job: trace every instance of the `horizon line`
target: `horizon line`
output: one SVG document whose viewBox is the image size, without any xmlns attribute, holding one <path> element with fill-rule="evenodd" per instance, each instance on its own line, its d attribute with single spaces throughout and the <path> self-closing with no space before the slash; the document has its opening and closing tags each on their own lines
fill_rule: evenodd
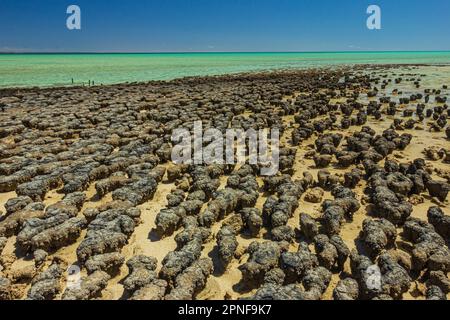
<svg viewBox="0 0 450 320">
<path fill-rule="evenodd" d="M 149 52 L 141 51 L 135 51 L 137 52 L 129 51 L 74 51 L 31 51 L 27 52 L 21 51 L 0 51 L 0 54 L 24 54 L 22 55 L 31 54 L 213 54 L 211 53 L 224 54 L 239 53 L 243 54 L 248 53 L 382 53 L 405 52 L 405 53 L 412 52 L 420 52 L 424 53 L 433 52 L 450 52 L 450 50 L 349 50 L 327 51 L 316 51 L 311 51 L 147 51 Z"/>
</svg>

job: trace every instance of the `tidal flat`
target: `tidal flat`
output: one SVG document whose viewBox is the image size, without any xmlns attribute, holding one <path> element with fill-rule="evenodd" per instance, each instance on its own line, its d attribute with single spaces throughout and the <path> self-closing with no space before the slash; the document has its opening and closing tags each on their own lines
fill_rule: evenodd
<svg viewBox="0 0 450 320">
<path fill-rule="evenodd" d="M 259 72 L 87 87 L 13 88 L 0 90 L 0 213 L 0 299 L 59 300 L 63 299 L 202 300 L 222 299 L 359 300 L 443 300 L 450 297 L 450 211 L 448 193 L 450 189 L 450 107 L 450 65 L 367 65 L 287 71 Z M 261 176 L 258 164 L 175 165 L 171 160 L 173 130 L 181 128 L 192 130 L 196 121 L 201 121 L 204 129 L 277 129 L 281 132 L 279 170 L 275 176 Z"/>
</svg>

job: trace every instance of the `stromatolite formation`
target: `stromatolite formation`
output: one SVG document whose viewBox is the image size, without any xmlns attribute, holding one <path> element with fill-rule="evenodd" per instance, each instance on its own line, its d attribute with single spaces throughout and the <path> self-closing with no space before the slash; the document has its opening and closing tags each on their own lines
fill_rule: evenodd
<svg viewBox="0 0 450 320">
<path fill-rule="evenodd" d="M 0 299 L 98 299 L 173 300 L 224 298 L 317 300 L 398 299 L 417 297 L 432 300 L 445 300 L 450 292 L 449 209 L 450 174 L 448 164 L 450 160 L 448 88 L 419 88 L 425 76 L 417 66 L 361 66 L 349 68 L 274 72 L 180 79 L 166 82 L 135 83 L 108 86 L 9 90 L 3 94 L 14 97 L 0 118 Z M 278 171 L 267 177 L 261 173 L 270 163 L 208 163 L 195 161 L 185 164 L 173 163 L 171 158 L 175 145 L 171 134 L 178 128 L 192 133 L 200 121 L 204 133 L 213 129 L 225 139 L 227 129 L 263 131 L 276 129 L 280 132 Z M 193 135 L 191 151 L 208 143 Z"/>
</svg>

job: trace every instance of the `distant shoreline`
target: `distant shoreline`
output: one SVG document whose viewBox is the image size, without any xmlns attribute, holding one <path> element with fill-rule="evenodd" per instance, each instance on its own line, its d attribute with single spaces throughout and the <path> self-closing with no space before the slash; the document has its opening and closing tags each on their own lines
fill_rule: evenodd
<svg viewBox="0 0 450 320">
<path fill-rule="evenodd" d="M 303 54 L 301 53 L 310 54 L 314 54 L 351 53 L 368 53 L 366 54 L 380 53 L 450 53 L 450 50 L 380 50 L 345 50 L 341 51 L 191 51 L 173 52 L 169 51 L 141 52 L 70 52 L 19 52 L 21 51 L 13 52 L 0 52 L 0 55 L 14 54 L 27 55 L 73 55 L 77 54 L 83 55 L 122 54 L 138 55 L 165 54 Z"/>
</svg>

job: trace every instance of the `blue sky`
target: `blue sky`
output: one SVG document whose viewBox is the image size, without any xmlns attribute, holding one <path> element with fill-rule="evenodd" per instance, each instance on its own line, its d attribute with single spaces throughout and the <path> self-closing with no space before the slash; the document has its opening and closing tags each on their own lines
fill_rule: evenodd
<svg viewBox="0 0 450 320">
<path fill-rule="evenodd" d="M 75 52 L 179 52 L 202 51 L 324 51 L 388 50 L 450 50 L 450 0 L 231 0 L 19 0 L 0 0 L 0 51 Z M 70 31 L 66 28 L 66 8 L 72 4 L 80 5 L 82 15 L 82 30 Z M 366 26 L 366 9 L 371 4 L 380 5 L 382 12 L 382 30 L 368 30 Z"/>
</svg>

